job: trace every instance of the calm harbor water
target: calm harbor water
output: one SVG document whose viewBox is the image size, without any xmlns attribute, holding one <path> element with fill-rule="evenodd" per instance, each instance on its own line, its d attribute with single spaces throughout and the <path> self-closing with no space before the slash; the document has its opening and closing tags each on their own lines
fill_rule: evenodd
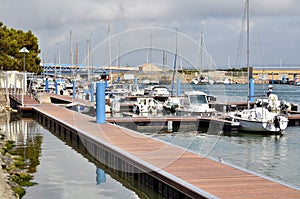
<svg viewBox="0 0 300 199">
<path fill-rule="evenodd" d="M 138 185 L 129 183 L 106 168 L 94 162 L 89 160 L 75 149 L 65 143 L 35 121 L 22 119 L 21 121 L 17 119 L 10 122 L 1 124 L 1 131 L 16 142 L 27 163 L 37 185 L 26 188 L 27 193 L 24 198 L 97 198 L 157 198 L 157 195 L 143 188 L 139 192 L 134 188 Z M 287 128 L 284 136 L 280 137 L 244 134 L 240 134 L 232 136 L 219 135 L 215 132 L 202 133 L 196 132 L 160 133 L 155 132 L 146 134 L 154 138 L 162 140 L 214 159 L 221 159 L 226 163 L 234 165 L 280 181 L 300 187 L 300 127 L 296 126 L 292 126 Z M 245 101 L 247 93 L 247 85 L 199 85 L 191 87 L 190 85 L 182 85 L 182 90 L 201 90 L 216 96 L 219 101 Z M 279 99 L 283 99 L 289 102 L 300 104 L 300 100 L 299 96 L 300 87 L 285 85 L 274 85 L 273 91 L 278 95 Z M 255 94 L 259 95 L 267 93 L 267 85 L 256 85 Z"/>
<path fill-rule="evenodd" d="M 16 145 L 20 155 L 25 157 L 25 161 L 28 166 L 30 172 L 34 177 L 34 181 L 38 184 L 26 188 L 26 193 L 23 199 L 44 198 L 51 199 L 98 198 L 129 198 L 127 199 L 142 198 L 128 188 L 128 183 L 124 186 L 124 180 L 120 178 L 112 172 L 108 174 L 105 166 L 90 161 L 76 150 L 54 135 L 34 120 L 22 119 L 13 121 L 8 124 L 1 124 L 1 132 L 6 134 L 9 138 L 16 141 Z"/>
</svg>

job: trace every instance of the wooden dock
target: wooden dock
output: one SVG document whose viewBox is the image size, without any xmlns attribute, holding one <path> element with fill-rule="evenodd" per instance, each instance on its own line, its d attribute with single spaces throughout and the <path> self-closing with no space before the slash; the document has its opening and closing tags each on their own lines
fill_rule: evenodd
<svg viewBox="0 0 300 199">
<path fill-rule="evenodd" d="M 176 146 L 152 138 L 143 134 L 110 123 L 102 124 L 96 124 L 95 118 L 84 115 L 53 104 L 37 104 L 32 106 L 34 113 L 34 117 L 40 122 L 52 131 L 70 140 L 71 143 L 79 145 L 87 150 L 94 158 L 108 166 L 130 174 L 134 178 L 144 182 L 167 198 L 265 198 L 300 198 L 300 189 L 266 177 L 261 176 L 253 172 L 247 171 L 222 162 L 216 161 Z"/>
</svg>

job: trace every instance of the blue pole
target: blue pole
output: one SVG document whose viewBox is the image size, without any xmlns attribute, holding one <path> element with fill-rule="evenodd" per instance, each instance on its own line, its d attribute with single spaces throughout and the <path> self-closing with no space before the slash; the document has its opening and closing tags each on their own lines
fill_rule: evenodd
<svg viewBox="0 0 300 199">
<path fill-rule="evenodd" d="M 96 85 L 96 123 L 104 124 L 106 119 L 105 116 L 105 91 L 106 83 L 104 82 L 98 82 Z"/>
<path fill-rule="evenodd" d="M 46 78 L 46 91 L 48 94 L 49 90 L 49 85 L 48 78 Z"/>
<path fill-rule="evenodd" d="M 250 79 L 249 90 L 250 88 L 250 92 L 249 95 L 250 93 L 249 100 L 250 102 L 254 102 L 254 79 L 252 79 L 254 78 Z"/>
<path fill-rule="evenodd" d="M 55 83 L 55 94 L 58 95 L 58 84 L 56 80 Z"/>
<path fill-rule="evenodd" d="M 283 76 L 282 80 L 284 85 L 285 84 L 286 84 L 287 81 L 285 76 Z"/>
<path fill-rule="evenodd" d="M 179 78 L 177 80 L 177 96 L 180 96 L 181 92 L 181 82 Z"/>
<path fill-rule="evenodd" d="M 91 102 L 94 102 L 94 83 L 91 83 Z"/>
<path fill-rule="evenodd" d="M 76 84 L 74 80 L 73 83 L 73 99 L 76 98 Z"/>
<path fill-rule="evenodd" d="M 134 84 L 138 84 L 138 81 L 136 76 L 134 79 Z"/>
</svg>

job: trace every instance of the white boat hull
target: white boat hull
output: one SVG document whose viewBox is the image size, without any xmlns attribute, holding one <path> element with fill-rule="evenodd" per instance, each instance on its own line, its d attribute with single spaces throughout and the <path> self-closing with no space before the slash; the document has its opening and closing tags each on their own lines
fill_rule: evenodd
<svg viewBox="0 0 300 199">
<path fill-rule="evenodd" d="M 257 108 L 256 108 L 249 110 L 245 110 L 241 112 L 233 112 L 229 113 L 229 117 L 230 117 L 234 120 L 239 122 L 240 124 L 240 130 L 244 131 L 255 132 L 264 132 L 264 133 L 268 132 L 271 134 L 281 133 L 287 128 L 288 124 L 288 118 L 285 116 L 275 114 L 277 113 L 272 113 L 261 107 Z"/>
<path fill-rule="evenodd" d="M 282 132 L 286 128 L 288 124 L 288 120 L 284 117 L 279 116 L 281 117 L 278 125 L 277 126 L 271 121 L 266 121 L 268 120 L 262 121 L 251 120 L 239 119 L 240 126 L 240 129 L 244 131 L 259 132 L 263 132 L 278 133 Z"/>
</svg>

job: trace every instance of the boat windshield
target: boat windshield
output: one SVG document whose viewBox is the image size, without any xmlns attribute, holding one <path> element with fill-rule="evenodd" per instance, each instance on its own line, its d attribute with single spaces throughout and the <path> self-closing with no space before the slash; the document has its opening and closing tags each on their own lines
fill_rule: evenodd
<svg viewBox="0 0 300 199">
<path fill-rule="evenodd" d="M 125 86 L 122 84 L 113 84 L 113 88 L 116 89 L 124 89 Z"/>
<path fill-rule="evenodd" d="M 134 92 L 139 91 L 139 86 L 137 85 L 130 85 L 130 90 Z"/>
<path fill-rule="evenodd" d="M 207 104 L 207 100 L 205 95 L 193 95 L 189 96 L 190 98 L 190 103 L 193 104 Z"/>
</svg>

